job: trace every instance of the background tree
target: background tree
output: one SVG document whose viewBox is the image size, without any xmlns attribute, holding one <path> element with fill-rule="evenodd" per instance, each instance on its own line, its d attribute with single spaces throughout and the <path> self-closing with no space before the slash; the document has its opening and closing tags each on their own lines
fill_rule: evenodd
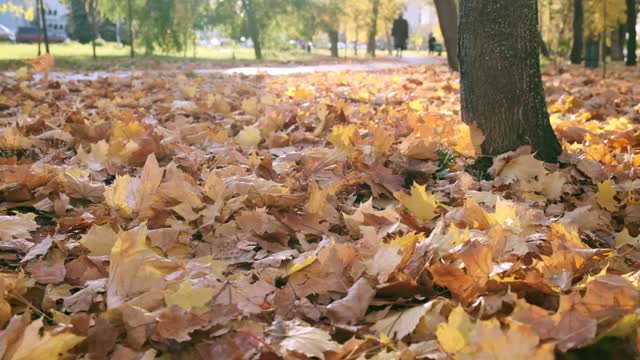
<svg viewBox="0 0 640 360">
<path fill-rule="evenodd" d="M 636 53 L 637 43 L 637 36 L 636 32 L 637 16 L 636 0 L 626 0 L 626 17 L 627 15 L 626 24 L 628 37 L 627 44 L 627 55 L 626 66 L 635 66 L 637 63 L 637 57 Z"/>
<path fill-rule="evenodd" d="M 458 32 L 458 13 L 455 2 L 454 0 L 434 0 L 438 16 L 441 31 L 443 35 L 446 49 L 449 67 L 454 71 L 459 71 L 458 50 L 457 44 Z"/>
<path fill-rule="evenodd" d="M 539 60 L 538 21 L 538 8 L 536 0 L 460 0 L 459 50 L 460 55 L 462 120 L 466 123 L 479 129 L 485 137 L 481 147 L 484 155 L 496 155 L 517 149 L 521 145 L 531 145 L 539 158 L 554 163 L 562 150 L 550 124 L 543 90 Z"/>
<path fill-rule="evenodd" d="M 39 11 L 40 21 L 43 38 L 45 46 L 45 50 L 47 54 L 50 54 L 49 43 L 48 32 L 47 28 L 46 15 L 45 6 L 44 8 L 43 0 L 36 0 L 36 4 Z"/>
<path fill-rule="evenodd" d="M 370 19 L 368 12 L 370 4 L 369 1 L 356 0 L 347 2 L 344 5 L 344 11 L 343 22 L 345 26 L 347 38 L 354 42 L 354 55 L 358 55 L 358 46 L 362 37 L 362 35 L 366 33 Z"/>
<path fill-rule="evenodd" d="M 130 48 L 130 56 L 132 59 L 135 55 L 135 44 L 134 23 L 137 23 L 137 17 L 140 10 L 144 5 L 144 0 L 101 0 L 98 5 L 100 13 L 105 17 L 115 22 L 123 19 L 126 20 L 127 29 L 126 38 Z"/>
<path fill-rule="evenodd" d="M 371 57 L 375 57 L 376 44 L 377 32 L 378 17 L 380 8 L 380 0 L 371 0 L 371 7 L 369 28 L 368 33 L 367 52 Z"/>
<path fill-rule="evenodd" d="M 574 0 L 573 5 L 574 5 L 573 28 L 573 40 L 571 54 L 570 59 L 573 64 L 581 64 L 583 56 L 584 28 L 584 13 L 583 0 Z"/>
<path fill-rule="evenodd" d="M 91 38 L 93 57 L 95 59 L 97 59 L 96 46 L 96 40 L 99 36 L 98 31 L 98 0 L 87 0 L 87 12 L 90 18 L 91 24 Z"/>
<path fill-rule="evenodd" d="M 256 59 L 261 61 L 262 57 L 261 43 L 260 34 L 260 28 L 258 24 L 254 0 L 242 0 L 242 6 L 248 31 L 253 44 Z"/>
<path fill-rule="evenodd" d="M 624 48 L 626 32 L 626 25 L 623 23 L 618 25 L 618 26 L 611 34 L 611 56 L 612 60 L 617 61 L 624 61 Z"/>
<path fill-rule="evenodd" d="M 70 15 L 67 23 L 68 27 L 68 31 L 71 38 L 83 44 L 88 44 L 93 39 L 93 33 L 87 12 L 86 4 L 86 0 L 71 0 L 68 4 L 70 7 Z"/>
</svg>

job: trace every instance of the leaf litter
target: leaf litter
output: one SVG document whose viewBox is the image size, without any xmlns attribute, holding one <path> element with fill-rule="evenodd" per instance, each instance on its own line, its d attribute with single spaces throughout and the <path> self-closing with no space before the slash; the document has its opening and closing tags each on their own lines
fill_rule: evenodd
<svg viewBox="0 0 640 360">
<path fill-rule="evenodd" d="M 102 78 L 91 81 L 31 81 L 30 69 L 21 69 L 19 78 L 0 78 L 0 255 L 2 263 L 0 282 L 0 355 L 3 359 L 105 357 L 121 359 L 182 358 L 274 359 L 281 358 L 360 359 L 376 358 L 543 359 L 619 337 L 632 354 L 638 332 L 638 288 L 640 284 L 640 158 L 638 73 L 618 68 L 606 81 L 579 67 L 549 69 L 544 75 L 552 123 L 564 147 L 560 165 L 543 164 L 525 147 L 495 158 L 491 169 L 472 167 L 482 136 L 459 121 L 458 79 L 440 64 L 370 73 L 332 73 L 285 77 L 226 75 L 189 76 L 168 72 L 145 76 Z"/>
</svg>

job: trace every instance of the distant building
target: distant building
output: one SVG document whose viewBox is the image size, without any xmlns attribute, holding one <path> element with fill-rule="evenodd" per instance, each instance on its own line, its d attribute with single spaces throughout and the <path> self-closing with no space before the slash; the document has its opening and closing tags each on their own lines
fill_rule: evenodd
<svg viewBox="0 0 640 360">
<path fill-rule="evenodd" d="M 58 0 L 44 0 L 45 13 L 48 33 L 54 35 L 58 35 L 65 36 L 65 27 L 67 20 L 67 16 L 69 13 L 67 6 Z M 15 33 L 18 27 L 27 26 L 37 26 L 34 22 L 26 19 L 22 16 L 17 16 L 12 13 L 0 13 L 0 23 L 8 28 Z M 8 3 L 11 2 L 15 4 L 17 1 L 7 0 L 0 0 L 0 4 Z M 27 5 L 33 7 L 36 1 L 27 1 Z"/>
</svg>

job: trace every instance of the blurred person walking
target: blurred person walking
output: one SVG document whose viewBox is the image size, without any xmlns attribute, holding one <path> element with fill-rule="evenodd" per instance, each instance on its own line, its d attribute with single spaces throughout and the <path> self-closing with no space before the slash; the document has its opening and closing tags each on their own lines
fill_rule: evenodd
<svg viewBox="0 0 640 360">
<path fill-rule="evenodd" d="M 403 18 L 402 13 L 398 13 L 398 18 L 394 20 L 392 30 L 392 34 L 394 41 L 394 45 L 396 52 L 396 57 L 401 57 L 403 51 L 407 49 L 407 40 L 409 36 L 409 26 L 407 20 Z"/>
</svg>

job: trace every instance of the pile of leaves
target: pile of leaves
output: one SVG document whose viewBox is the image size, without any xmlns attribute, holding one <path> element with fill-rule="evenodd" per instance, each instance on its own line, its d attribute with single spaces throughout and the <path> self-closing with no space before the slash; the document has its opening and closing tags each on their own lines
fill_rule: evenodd
<svg viewBox="0 0 640 360">
<path fill-rule="evenodd" d="M 639 73 L 617 68 L 607 81 L 581 68 L 553 68 L 544 75 L 552 122 L 564 148 L 561 164 L 543 164 L 525 147 L 495 158 L 489 170 L 474 166 L 475 151 L 483 140 L 459 120 L 458 77 L 439 65 L 370 73 L 331 73 L 289 77 L 208 75 L 156 72 L 144 76 L 102 78 L 95 81 L 32 81 L 28 70 L 0 79 L 0 295 L 0 357 L 5 359 L 70 358 L 79 357 L 129 359 L 176 358 L 265 359 L 290 358 L 351 359 L 545 359 L 577 349 L 618 341 L 618 356 L 633 356 L 636 350 L 640 272 Z"/>
</svg>

